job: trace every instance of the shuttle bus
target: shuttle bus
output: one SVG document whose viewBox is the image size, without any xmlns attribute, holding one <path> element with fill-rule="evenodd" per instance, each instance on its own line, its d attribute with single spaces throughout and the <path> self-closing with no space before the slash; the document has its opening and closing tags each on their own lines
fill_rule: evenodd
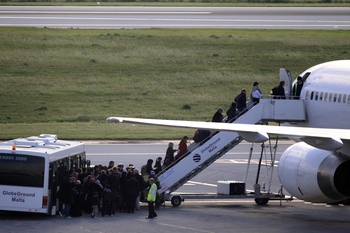
<svg viewBox="0 0 350 233">
<path fill-rule="evenodd" d="M 85 168 L 88 164 L 86 157 L 83 143 L 79 142 L 59 140 L 56 135 L 43 134 L 26 138 L 15 139 L 0 143 L 0 211 L 11 211 L 41 213 L 50 215 L 54 215 L 62 209 L 62 204 L 56 199 L 56 194 L 60 186 L 68 176 L 68 171 L 80 168 Z"/>
</svg>

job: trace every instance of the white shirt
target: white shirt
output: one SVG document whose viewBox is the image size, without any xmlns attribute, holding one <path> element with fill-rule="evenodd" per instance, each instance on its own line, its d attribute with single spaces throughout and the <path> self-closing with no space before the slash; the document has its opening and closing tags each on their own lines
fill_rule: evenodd
<svg viewBox="0 0 350 233">
<path fill-rule="evenodd" d="M 258 91 L 260 90 L 256 90 L 252 93 L 252 97 L 255 98 L 261 98 L 262 96 L 262 94 Z"/>
</svg>

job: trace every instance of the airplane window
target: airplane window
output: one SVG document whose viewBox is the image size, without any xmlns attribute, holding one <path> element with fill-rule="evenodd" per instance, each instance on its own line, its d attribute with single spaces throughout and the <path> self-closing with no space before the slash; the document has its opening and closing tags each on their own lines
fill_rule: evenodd
<svg viewBox="0 0 350 233">
<path fill-rule="evenodd" d="M 344 94 L 343 97 L 343 103 L 346 103 L 346 94 Z"/>
<path fill-rule="evenodd" d="M 326 92 L 325 94 L 324 101 L 327 101 L 328 93 Z M 350 98 L 350 97 L 349 96 L 349 98 Z M 349 100 L 350 102 L 350 99 Z"/>
<path fill-rule="evenodd" d="M 314 100 L 313 99 L 314 92 L 312 91 L 311 93 L 310 100 Z"/>
<path fill-rule="evenodd" d="M 350 94 L 348 97 L 348 104 L 350 104 Z"/>
<path fill-rule="evenodd" d="M 320 95 L 320 101 L 324 100 L 323 99 L 323 92 L 321 92 Z"/>
<path fill-rule="evenodd" d="M 329 96 L 329 102 L 332 102 L 332 93 L 330 93 Z"/>
<path fill-rule="evenodd" d="M 305 100 L 308 100 L 309 92 L 308 90 L 305 95 Z M 350 103 L 350 94 L 349 96 L 349 105 Z"/>
<path fill-rule="evenodd" d="M 318 100 L 318 94 L 320 93 L 316 92 L 315 99 L 316 100 Z"/>
<path fill-rule="evenodd" d="M 336 102 L 337 100 L 337 94 L 335 92 L 333 102 Z"/>
<path fill-rule="evenodd" d="M 340 103 L 342 98 L 342 94 L 339 94 L 338 101 L 338 103 Z"/>
</svg>

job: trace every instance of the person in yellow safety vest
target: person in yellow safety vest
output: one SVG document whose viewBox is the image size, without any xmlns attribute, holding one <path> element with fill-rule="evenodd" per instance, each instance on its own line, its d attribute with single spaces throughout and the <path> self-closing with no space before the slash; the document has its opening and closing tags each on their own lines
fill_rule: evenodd
<svg viewBox="0 0 350 233">
<path fill-rule="evenodd" d="M 149 215 L 145 218 L 149 219 L 157 217 L 157 215 L 154 210 L 154 202 L 156 201 L 157 185 L 156 186 L 154 178 L 150 178 L 149 183 L 150 181 L 150 186 L 147 198 L 148 203 L 148 207 Z"/>
</svg>

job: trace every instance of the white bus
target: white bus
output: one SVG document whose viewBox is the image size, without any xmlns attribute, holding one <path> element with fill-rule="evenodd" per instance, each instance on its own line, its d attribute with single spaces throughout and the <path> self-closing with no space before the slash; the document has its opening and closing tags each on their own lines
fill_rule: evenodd
<svg viewBox="0 0 350 233">
<path fill-rule="evenodd" d="M 68 176 L 68 172 L 72 169 L 85 168 L 88 164 L 86 157 L 83 143 L 71 141 L 58 140 L 56 135 L 44 134 L 39 135 L 26 138 L 20 138 L 0 143 L 0 211 L 14 211 L 25 212 L 42 213 L 50 215 L 55 215 L 62 208 L 62 204 L 57 201 L 56 194 L 59 187 Z"/>
</svg>

